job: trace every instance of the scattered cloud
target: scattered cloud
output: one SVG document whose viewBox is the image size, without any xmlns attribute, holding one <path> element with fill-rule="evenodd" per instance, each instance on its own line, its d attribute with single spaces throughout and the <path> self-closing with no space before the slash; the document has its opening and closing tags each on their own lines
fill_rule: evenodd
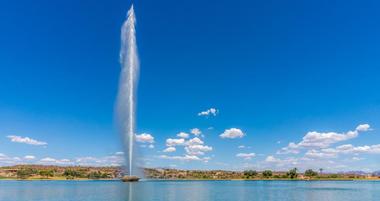
<svg viewBox="0 0 380 201">
<path fill-rule="evenodd" d="M 271 155 L 269 156 L 267 156 L 264 162 L 267 165 L 266 168 L 270 168 L 273 169 L 274 167 L 279 168 L 283 170 L 285 170 L 289 168 L 297 167 L 301 168 L 300 164 L 306 164 L 304 160 L 302 159 L 291 157 L 283 159 L 277 158 Z M 302 163 L 299 162 L 302 161 Z"/>
<path fill-rule="evenodd" d="M 369 124 L 362 124 L 358 126 L 357 126 L 356 130 L 360 132 L 370 131 L 369 130 L 371 129 Z"/>
<path fill-rule="evenodd" d="M 355 146 L 354 146 L 351 144 L 346 144 L 336 147 L 335 149 L 333 148 L 323 149 L 320 151 L 324 153 L 345 154 L 380 154 L 380 144 L 374 145 Z"/>
<path fill-rule="evenodd" d="M 354 161 L 357 161 L 364 160 L 364 158 L 356 157 L 352 157 L 353 162 Z"/>
<path fill-rule="evenodd" d="M 44 158 L 40 159 L 38 163 L 44 165 L 77 165 L 74 162 L 68 159 L 57 159 L 49 157 Z"/>
<path fill-rule="evenodd" d="M 107 166 L 121 166 L 124 161 L 123 155 L 119 155 L 115 154 L 102 157 L 80 157 L 72 159 L 68 159 L 64 158 L 62 159 L 58 159 L 51 157 L 45 157 L 38 160 L 35 156 L 31 155 L 27 155 L 21 158 L 19 157 L 11 157 L 4 154 L 0 153 L 0 166 L 8 166 L 22 164 L 35 164 L 35 163 L 43 165 L 57 165 L 66 166 L 70 165 L 81 166 L 100 166 L 98 167 Z"/>
<path fill-rule="evenodd" d="M 39 146 L 43 145 L 47 145 L 47 143 L 45 142 L 36 140 L 28 137 L 23 137 L 14 135 L 10 135 L 6 137 L 11 140 L 11 142 L 21 143 L 26 144 Z"/>
<path fill-rule="evenodd" d="M 212 151 L 212 147 L 198 144 L 194 145 L 190 145 L 186 147 L 185 148 L 185 152 L 186 150 L 187 154 L 192 155 L 204 155 L 206 151 L 207 152 Z"/>
<path fill-rule="evenodd" d="M 137 142 L 146 143 L 154 143 L 154 138 L 151 134 L 145 133 L 143 133 L 139 135 L 135 134 L 137 135 L 135 135 L 136 139 Z"/>
<path fill-rule="evenodd" d="M 48 157 L 41 159 L 40 162 L 56 162 L 56 159 Z"/>
<path fill-rule="evenodd" d="M 201 134 L 202 133 L 200 129 L 196 128 L 194 128 L 190 130 L 191 133 L 197 136 Z"/>
<path fill-rule="evenodd" d="M 180 139 L 176 139 L 168 138 L 166 141 L 166 145 L 169 146 L 175 146 L 184 145 L 185 143 L 185 139 L 181 138 Z"/>
<path fill-rule="evenodd" d="M 194 138 L 193 138 L 186 142 L 186 145 L 190 146 L 193 145 L 200 145 L 205 143 L 200 139 L 201 138 L 196 137 Z"/>
<path fill-rule="evenodd" d="M 94 157 L 90 156 L 84 157 L 79 157 L 75 159 L 72 163 L 76 165 L 85 166 L 100 166 L 98 167 L 107 166 L 119 166 L 123 165 L 124 161 L 124 157 L 121 155 L 108 155 L 110 156 L 98 157 Z"/>
<path fill-rule="evenodd" d="M 176 139 L 168 138 L 166 141 L 166 145 L 168 147 L 164 149 L 163 152 L 168 153 L 172 152 L 176 152 L 177 150 L 176 146 L 184 146 L 184 150 L 186 154 L 182 156 L 176 156 L 160 155 L 158 158 L 170 160 L 185 161 L 199 161 L 208 162 L 209 159 L 210 161 L 210 157 L 199 157 L 205 155 L 207 151 L 208 152 L 212 151 L 214 149 L 210 146 L 204 145 L 204 141 L 198 137 L 196 137 L 186 140 L 189 136 L 189 134 L 183 132 L 177 133 L 177 137 L 181 137 Z M 200 135 L 201 131 L 197 128 L 194 128 L 189 131 L 196 136 Z"/>
<path fill-rule="evenodd" d="M 215 108 L 212 108 L 208 109 L 204 111 L 199 112 L 198 115 L 199 116 L 215 116 L 217 115 L 219 111 Z"/>
<path fill-rule="evenodd" d="M 238 146 L 239 149 L 244 149 L 246 147 L 243 145 Z"/>
<path fill-rule="evenodd" d="M 269 163 L 276 162 L 280 159 L 274 158 L 276 157 L 269 155 L 271 156 L 267 156 L 265 160 L 267 162 L 271 162 Z"/>
<path fill-rule="evenodd" d="M 236 157 L 242 158 L 246 160 L 250 160 L 257 155 L 254 153 L 239 153 L 235 155 L 237 156 Z"/>
<path fill-rule="evenodd" d="M 337 154 L 336 153 L 328 152 L 321 152 L 314 149 L 310 150 L 309 150 L 305 153 L 305 157 L 310 158 L 317 158 L 321 159 L 326 158 L 324 159 L 329 158 L 336 158 L 337 156 Z"/>
<path fill-rule="evenodd" d="M 309 132 L 303 137 L 302 141 L 296 144 L 297 143 L 292 142 L 286 147 L 285 147 L 278 151 L 278 154 L 288 154 L 290 153 L 297 154 L 299 153 L 301 149 L 315 149 L 326 148 L 333 144 L 344 141 L 352 139 L 357 137 L 361 131 L 362 132 L 369 131 L 371 127 L 367 124 L 362 124 L 358 126 L 357 126 L 355 130 L 353 131 L 349 131 L 345 133 L 327 132 L 321 132 L 313 131 Z"/>
<path fill-rule="evenodd" d="M 244 137 L 245 135 L 242 130 L 241 130 L 237 128 L 230 128 L 232 129 L 227 129 L 221 134 L 220 135 L 221 138 L 227 138 L 231 139 L 240 138 Z"/>
<path fill-rule="evenodd" d="M 176 148 L 174 147 L 167 147 L 167 148 L 162 151 L 165 152 L 175 152 L 176 150 Z"/>
<path fill-rule="evenodd" d="M 189 134 L 184 132 L 181 132 L 177 134 L 177 137 L 184 138 L 188 138 L 189 136 Z"/>
<path fill-rule="evenodd" d="M 35 156 L 31 155 L 28 155 L 24 156 L 24 159 L 28 160 L 32 160 L 36 158 Z"/>
<path fill-rule="evenodd" d="M 120 151 L 118 152 L 116 152 L 115 155 L 124 155 L 124 152 Z"/>
<path fill-rule="evenodd" d="M 159 158 L 164 159 L 170 160 L 187 161 L 201 161 L 208 162 L 210 159 L 210 157 L 205 157 L 201 158 L 197 156 L 193 155 L 176 156 L 160 155 Z"/>
</svg>

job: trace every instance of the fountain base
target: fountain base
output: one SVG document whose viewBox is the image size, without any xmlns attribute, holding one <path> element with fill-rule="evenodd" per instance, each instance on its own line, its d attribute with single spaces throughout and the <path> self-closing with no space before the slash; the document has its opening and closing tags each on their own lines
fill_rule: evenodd
<svg viewBox="0 0 380 201">
<path fill-rule="evenodd" d="M 120 179 L 124 182 L 136 182 L 140 180 L 140 178 L 136 176 L 125 176 Z"/>
</svg>

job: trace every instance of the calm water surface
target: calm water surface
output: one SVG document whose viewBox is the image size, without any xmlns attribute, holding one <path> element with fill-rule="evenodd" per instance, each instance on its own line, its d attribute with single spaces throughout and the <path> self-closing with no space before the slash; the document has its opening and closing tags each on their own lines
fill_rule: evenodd
<svg viewBox="0 0 380 201">
<path fill-rule="evenodd" d="M 145 181 L 134 183 L 124 183 L 117 181 L 0 181 L 0 201 L 228 201 L 337 201 L 380 201 L 380 182 L 372 181 L 314 181 L 310 182 L 304 181 Z"/>
</svg>

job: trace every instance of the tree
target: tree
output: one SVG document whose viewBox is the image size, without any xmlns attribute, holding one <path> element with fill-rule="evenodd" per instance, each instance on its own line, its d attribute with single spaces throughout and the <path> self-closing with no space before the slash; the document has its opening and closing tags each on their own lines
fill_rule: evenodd
<svg viewBox="0 0 380 201">
<path fill-rule="evenodd" d="M 262 175 L 267 178 L 271 177 L 273 175 L 271 170 L 266 170 L 264 171 L 263 171 Z"/>
<path fill-rule="evenodd" d="M 257 171 L 253 170 L 245 170 L 247 171 L 243 171 L 245 172 L 243 173 L 245 178 L 248 178 L 246 179 L 251 178 L 257 176 Z"/>
<path fill-rule="evenodd" d="M 39 173 L 39 175 L 46 178 L 53 177 L 54 175 L 54 170 L 40 170 Z"/>
<path fill-rule="evenodd" d="M 292 169 L 287 172 L 287 176 L 292 179 L 297 178 L 298 174 L 297 172 L 297 168 L 294 168 Z"/>
<path fill-rule="evenodd" d="M 313 169 L 309 169 L 305 171 L 304 175 L 308 177 L 313 177 L 318 176 L 318 173 L 317 172 L 312 170 Z"/>
<path fill-rule="evenodd" d="M 72 179 L 73 179 L 77 177 L 83 177 L 83 173 L 82 172 L 70 169 L 66 169 L 68 170 L 65 170 L 63 175 L 67 177 L 65 178 Z"/>
<path fill-rule="evenodd" d="M 22 179 L 26 179 L 36 173 L 36 170 L 29 168 L 24 168 L 17 170 L 16 174 L 17 176 L 17 178 Z"/>
<path fill-rule="evenodd" d="M 319 171 L 322 176 L 323 168 L 319 168 Z"/>
</svg>

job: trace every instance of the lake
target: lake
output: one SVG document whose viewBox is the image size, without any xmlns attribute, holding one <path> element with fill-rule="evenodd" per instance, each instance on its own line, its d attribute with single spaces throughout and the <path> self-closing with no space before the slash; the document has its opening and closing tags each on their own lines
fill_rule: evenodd
<svg viewBox="0 0 380 201">
<path fill-rule="evenodd" d="M 380 200 L 380 182 L 376 181 L 144 181 L 133 183 L 124 183 L 117 181 L 0 181 L 0 201 L 228 201 L 318 201 L 376 201 Z"/>
</svg>

